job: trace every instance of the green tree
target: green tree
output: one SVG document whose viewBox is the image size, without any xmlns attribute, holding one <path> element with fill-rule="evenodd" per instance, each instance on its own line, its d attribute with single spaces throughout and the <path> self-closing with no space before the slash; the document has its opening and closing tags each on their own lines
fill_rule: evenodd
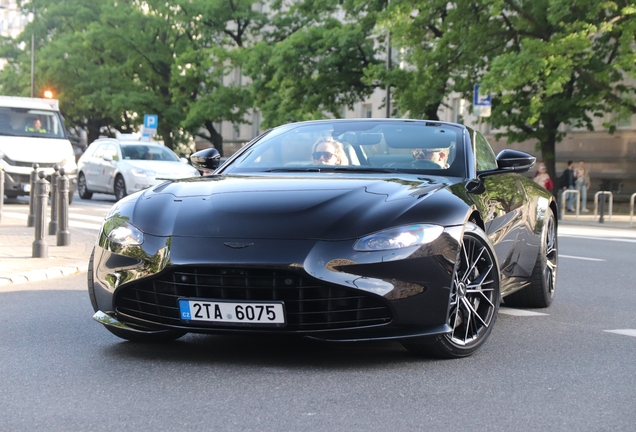
<svg viewBox="0 0 636 432">
<path fill-rule="evenodd" d="M 563 126 L 568 125 L 593 129 L 593 117 L 620 108 L 634 113 L 633 89 L 625 85 L 625 77 L 634 75 L 634 3 L 629 1 L 601 1 L 593 0 L 573 1 L 561 0 L 490 0 L 492 20 L 505 29 L 502 35 L 505 40 L 504 52 L 490 61 L 482 84 L 495 93 L 490 121 L 495 128 L 506 128 L 505 135 L 510 143 L 536 139 L 551 176 L 555 179 L 555 145 L 562 140 L 565 134 Z"/>
<path fill-rule="evenodd" d="M 263 113 L 265 120 L 262 124 L 271 126 L 287 122 L 323 118 L 330 114 L 340 118 L 344 106 L 352 108 L 354 103 L 367 97 L 374 91 L 374 85 L 364 82 L 365 69 L 379 62 L 370 36 L 376 21 L 352 16 L 338 6 L 338 1 L 323 0 L 318 2 L 273 2 L 272 7 L 275 12 L 271 18 L 271 27 L 267 34 L 262 34 L 262 40 L 245 53 L 245 73 L 254 81 L 252 86 L 256 105 Z"/>
</svg>

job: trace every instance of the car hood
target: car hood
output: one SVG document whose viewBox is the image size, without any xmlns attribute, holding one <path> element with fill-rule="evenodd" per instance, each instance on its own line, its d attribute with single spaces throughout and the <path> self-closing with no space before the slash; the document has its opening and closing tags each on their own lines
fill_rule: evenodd
<svg viewBox="0 0 636 432">
<path fill-rule="evenodd" d="M 448 210 L 458 200 L 447 187 L 453 182 L 447 178 L 397 177 L 393 178 L 330 176 L 318 177 L 255 176 L 214 176 L 166 183 L 134 195 L 115 205 L 110 214 L 118 213 L 122 216 L 129 217 L 132 223 L 146 233 L 161 236 L 182 236 L 242 239 L 310 239 L 339 240 L 359 237 L 389 227 L 417 222 L 458 223 Z M 452 205 L 442 205 L 443 201 Z"/>
<path fill-rule="evenodd" d="M 59 163 L 64 160 L 69 163 L 75 164 L 75 156 L 69 141 L 65 139 L 45 138 L 10 136 L 0 136 L 0 153 L 4 153 L 8 158 L 16 162 L 36 163 Z"/>
</svg>

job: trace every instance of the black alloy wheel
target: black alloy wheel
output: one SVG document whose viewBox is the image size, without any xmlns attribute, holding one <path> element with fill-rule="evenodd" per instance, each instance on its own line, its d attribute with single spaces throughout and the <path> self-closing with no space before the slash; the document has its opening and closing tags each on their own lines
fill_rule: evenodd
<svg viewBox="0 0 636 432">
<path fill-rule="evenodd" d="M 541 243 L 536 261 L 531 278 L 531 284 L 525 288 L 510 295 L 504 298 L 505 306 L 531 308 L 545 308 L 550 306 L 554 298 L 556 287 L 558 260 L 558 245 L 556 220 L 554 214 L 550 208 L 547 208 L 541 234 Z"/>
<path fill-rule="evenodd" d="M 127 196 L 125 180 L 124 179 L 121 175 L 117 175 L 115 179 L 114 188 L 114 194 L 117 201 L 121 200 L 122 199 Z"/>
<path fill-rule="evenodd" d="M 459 358 L 469 356 L 485 343 L 496 321 L 500 298 L 500 284 L 499 269 L 492 250 L 485 234 L 481 229 L 472 223 L 468 223 L 464 235 L 462 245 L 455 268 L 451 289 L 447 323 L 452 330 L 449 334 L 441 335 L 415 342 L 406 342 L 402 344 L 413 353 L 442 358 Z"/>
<path fill-rule="evenodd" d="M 81 199 L 83 199 L 88 200 L 92 198 L 93 194 L 93 193 L 88 190 L 85 175 L 82 173 L 80 173 L 78 179 L 78 193 Z"/>
</svg>

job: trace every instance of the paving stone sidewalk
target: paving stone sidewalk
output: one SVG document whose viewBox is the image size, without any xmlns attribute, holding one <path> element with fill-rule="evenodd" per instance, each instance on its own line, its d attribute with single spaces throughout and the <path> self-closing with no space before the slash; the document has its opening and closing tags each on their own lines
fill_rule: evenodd
<svg viewBox="0 0 636 432">
<path fill-rule="evenodd" d="M 10 218 L 3 214 L 0 224 L 0 288 L 4 286 L 53 278 L 87 271 L 88 262 L 91 252 L 96 241 L 96 233 L 70 228 L 70 246 L 57 246 L 57 236 L 48 234 L 48 224 L 46 231 L 45 239 L 48 246 L 48 258 L 32 258 L 33 244 L 35 240 L 34 227 L 27 227 L 25 220 Z"/>
</svg>

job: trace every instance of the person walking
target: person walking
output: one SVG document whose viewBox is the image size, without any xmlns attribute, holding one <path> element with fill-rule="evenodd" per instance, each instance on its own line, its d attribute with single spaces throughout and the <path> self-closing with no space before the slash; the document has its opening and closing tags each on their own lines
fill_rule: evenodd
<svg viewBox="0 0 636 432">
<path fill-rule="evenodd" d="M 560 178 L 559 183 L 559 187 L 562 193 L 566 190 L 572 190 L 575 188 L 574 165 L 573 161 L 569 160 L 567 163 L 567 168 L 563 172 Z M 574 205 L 575 203 L 573 194 L 569 194 L 567 201 L 566 208 L 568 212 L 574 212 Z"/>
<path fill-rule="evenodd" d="M 534 177 L 534 181 L 552 193 L 553 187 L 553 182 L 548 174 L 546 166 L 542 163 L 540 165 L 538 170 Z"/>
<path fill-rule="evenodd" d="M 582 212 L 590 212 L 587 208 L 587 191 L 590 186 L 590 179 L 589 174 L 587 170 L 583 161 L 580 161 L 578 167 L 574 170 L 575 180 L 575 186 L 578 191 L 580 195 Z"/>
</svg>

